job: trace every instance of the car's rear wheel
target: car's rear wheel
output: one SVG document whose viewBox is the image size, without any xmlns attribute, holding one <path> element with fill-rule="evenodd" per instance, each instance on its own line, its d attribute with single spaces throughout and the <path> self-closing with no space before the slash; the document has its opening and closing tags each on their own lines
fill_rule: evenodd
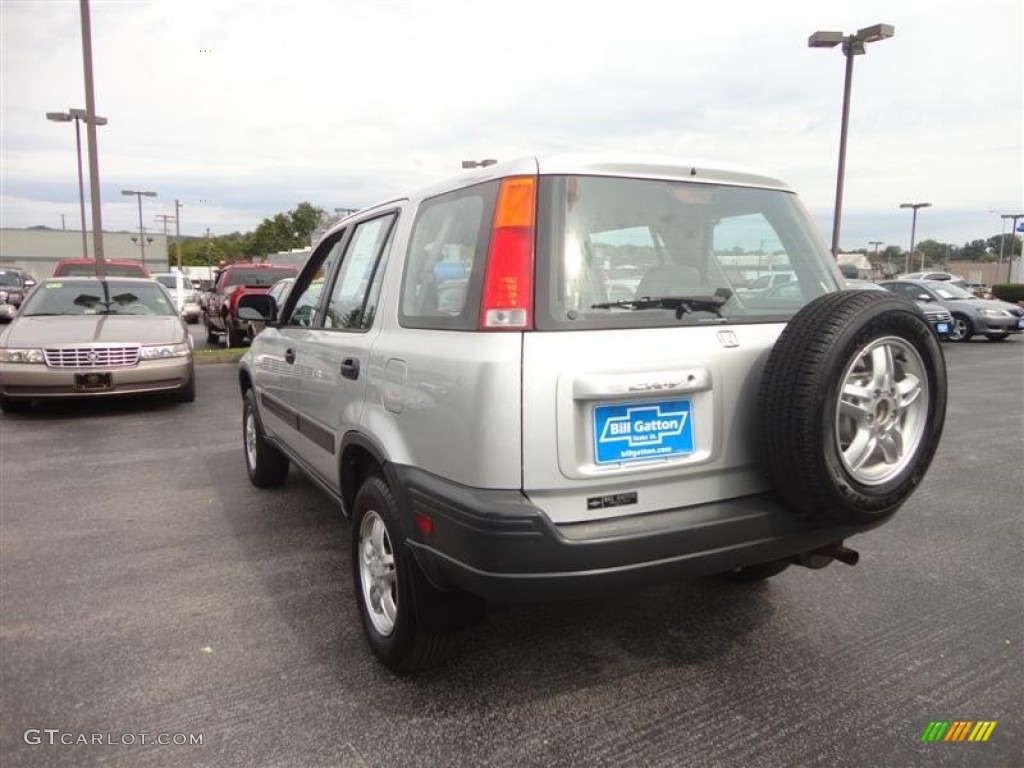
<svg viewBox="0 0 1024 768">
<path fill-rule="evenodd" d="M 428 582 L 408 547 L 398 519 L 398 506 L 384 479 L 370 475 L 357 493 L 352 514 L 352 558 L 354 589 L 361 619 L 368 642 L 373 652 L 387 666 L 395 672 L 411 672 L 435 666 L 449 656 L 456 640 L 454 631 L 470 623 L 477 615 L 478 604 L 469 596 L 439 591 Z"/>
<path fill-rule="evenodd" d="M 232 325 L 228 324 L 224 334 L 225 343 L 228 348 L 236 348 L 242 346 L 244 336 L 241 332 L 232 327 Z"/>
<path fill-rule="evenodd" d="M 759 397 L 761 418 L 760 438 L 767 475 L 787 508 L 799 517 L 859 524 L 875 521 L 895 511 L 921 482 L 936 450 L 943 426 L 946 406 L 946 370 L 941 348 L 926 320 L 912 304 L 894 295 L 868 291 L 832 293 L 812 301 L 793 318 L 778 340 L 766 364 Z"/>
<path fill-rule="evenodd" d="M 973 329 L 969 318 L 962 315 L 953 315 L 952 327 L 949 339 L 955 342 L 969 342 L 973 335 Z"/>
<path fill-rule="evenodd" d="M 219 340 L 218 335 L 210 326 L 207 320 L 204 317 L 204 324 L 206 332 L 206 343 L 211 344 L 217 343 Z"/>
<path fill-rule="evenodd" d="M 289 469 L 289 462 L 286 456 L 267 441 L 255 407 L 255 396 L 251 388 L 244 394 L 243 405 L 243 430 L 244 452 L 247 473 L 252 484 L 261 488 L 277 487 L 285 482 Z"/>
</svg>

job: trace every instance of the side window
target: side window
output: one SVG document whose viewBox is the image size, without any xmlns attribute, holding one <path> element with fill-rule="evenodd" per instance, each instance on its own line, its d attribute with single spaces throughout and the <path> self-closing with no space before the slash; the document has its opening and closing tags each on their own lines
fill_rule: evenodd
<svg viewBox="0 0 1024 768">
<path fill-rule="evenodd" d="M 282 313 L 282 324 L 290 326 L 311 327 L 318 324 L 318 310 L 325 283 L 340 255 L 345 239 L 345 230 L 333 234 L 320 243 L 317 249 L 312 255 L 293 285 Z"/>
<path fill-rule="evenodd" d="M 395 215 L 388 215 L 361 222 L 357 225 L 348 244 L 330 295 L 322 325 L 326 328 L 335 328 L 363 330 L 372 326 L 382 273 L 381 256 L 391 231 Z"/>
<path fill-rule="evenodd" d="M 497 187 L 497 182 L 489 182 L 430 199 L 421 205 L 411 234 L 403 278 L 399 320 L 404 327 L 466 329 L 476 328 L 478 300 L 489 238 L 490 224 Z"/>
</svg>

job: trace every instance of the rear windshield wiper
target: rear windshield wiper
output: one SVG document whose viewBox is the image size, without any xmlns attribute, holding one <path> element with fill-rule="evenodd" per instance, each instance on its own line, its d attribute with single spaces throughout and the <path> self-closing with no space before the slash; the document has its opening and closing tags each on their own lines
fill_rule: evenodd
<svg viewBox="0 0 1024 768">
<path fill-rule="evenodd" d="M 731 292 L 727 289 L 717 289 L 714 295 L 700 296 L 679 296 L 641 297 L 628 300 L 591 304 L 592 309 L 605 309 L 618 308 L 636 310 L 659 309 L 671 309 L 675 311 L 676 319 L 680 319 L 683 314 L 697 312 L 710 312 L 721 318 L 721 307 L 731 298 Z"/>
</svg>

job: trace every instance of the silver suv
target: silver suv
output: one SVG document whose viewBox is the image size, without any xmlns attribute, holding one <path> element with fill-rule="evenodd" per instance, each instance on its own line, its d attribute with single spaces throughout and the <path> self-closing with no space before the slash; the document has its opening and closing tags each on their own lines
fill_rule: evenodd
<svg viewBox="0 0 1024 768">
<path fill-rule="evenodd" d="M 858 559 L 843 541 L 887 521 L 921 481 L 943 430 L 946 396 L 945 366 L 939 344 L 918 307 L 886 291 L 841 291 L 839 273 L 795 194 L 776 179 L 741 170 L 663 159 L 560 156 L 501 163 L 359 212 L 338 224 L 319 242 L 281 307 L 269 296 L 245 296 L 239 315 L 268 324 L 240 363 L 245 465 L 255 486 L 279 486 L 294 463 L 335 499 L 352 523 L 352 569 L 359 610 L 371 649 L 392 669 L 409 672 L 443 659 L 454 631 L 477 618 L 486 602 L 567 598 L 656 581 L 714 573 L 745 582 L 772 576 L 794 563 L 812 567 Z M 735 290 L 784 270 L 798 288 L 779 293 Z"/>
</svg>

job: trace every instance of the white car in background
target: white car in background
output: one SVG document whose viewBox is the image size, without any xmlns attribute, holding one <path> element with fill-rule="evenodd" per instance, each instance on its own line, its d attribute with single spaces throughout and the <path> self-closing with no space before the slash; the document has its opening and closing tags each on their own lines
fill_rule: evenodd
<svg viewBox="0 0 1024 768">
<path fill-rule="evenodd" d="M 190 324 L 197 323 L 202 311 L 200 303 L 200 294 L 194 287 L 188 276 L 178 272 L 170 272 L 168 273 L 154 273 L 151 277 L 163 285 L 168 291 L 173 299 L 182 319 Z"/>
</svg>

